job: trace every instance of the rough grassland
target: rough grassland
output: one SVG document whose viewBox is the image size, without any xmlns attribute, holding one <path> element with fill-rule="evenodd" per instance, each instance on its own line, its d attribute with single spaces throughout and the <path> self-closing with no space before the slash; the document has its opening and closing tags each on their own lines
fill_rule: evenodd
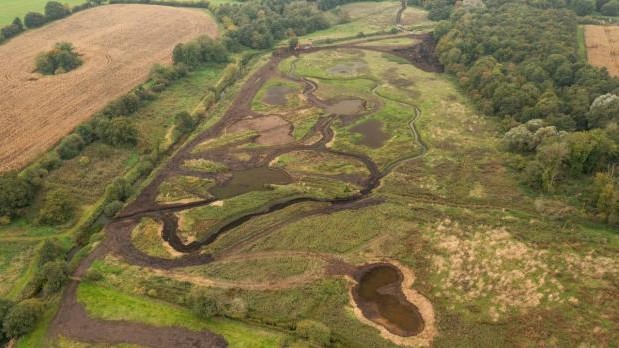
<svg viewBox="0 0 619 348">
<path fill-rule="evenodd" d="M 4 82 L 0 85 L 0 108 L 4 113 L 0 121 L 0 171 L 17 168 L 22 166 L 44 151 L 110 101 L 125 93 L 144 80 L 153 64 L 169 62 L 172 48 L 179 42 L 187 41 L 201 34 L 217 35 L 217 25 L 204 11 L 189 9 L 155 6 L 127 5 L 108 5 L 81 12 L 36 30 L 29 31 L 0 46 L 0 76 Z M 71 41 L 84 60 L 83 66 L 67 74 L 44 77 L 32 72 L 36 55 L 48 49 L 57 41 Z"/>
</svg>

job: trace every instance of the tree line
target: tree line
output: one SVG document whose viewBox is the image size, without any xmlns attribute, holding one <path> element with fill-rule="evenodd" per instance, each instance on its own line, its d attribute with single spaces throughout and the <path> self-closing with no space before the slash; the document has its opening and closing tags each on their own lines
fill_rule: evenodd
<svg viewBox="0 0 619 348">
<path fill-rule="evenodd" d="M 19 34 L 28 29 L 40 27 L 49 22 L 64 18 L 72 14 L 97 5 L 101 4 L 102 0 L 88 0 L 84 3 L 73 7 L 73 8 L 56 1 L 50 1 L 46 3 L 44 13 L 34 12 L 28 12 L 25 16 L 23 21 L 17 16 L 10 25 L 5 26 L 0 29 L 0 43 Z"/>
<path fill-rule="evenodd" d="M 218 7 L 214 12 L 218 20 L 223 24 L 227 31 L 224 41 L 234 44 L 239 44 L 245 47 L 257 49 L 272 48 L 275 42 L 289 37 L 305 35 L 312 32 L 328 28 L 330 24 L 324 15 L 314 4 L 307 2 L 284 0 L 266 0 L 236 4 L 224 4 Z"/>
<path fill-rule="evenodd" d="M 470 11 L 456 11 L 449 21 L 440 22 L 434 34 L 439 40 L 436 52 L 448 71 L 456 76 L 460 85 L 465 89 L 483 113 L 500 117 L 506 131 L 503 142 L 512 153 L 512 166 L 519 171 L 524 183 L 542 192 L 580 191 L 581 203 L 594 214 L 609 222 L 619 222 L 619 188 L 614 177 L 614 168 L 619 158 L 619 135 L 617 127 L 619 120 L 619 80 L 610 76 L 605 68 L 599 69 L 579 60 L 577 53 L 577 18 L 575 12 L 567 8 L 544 7 L 538 1 L 533 5 L 509 2 Z"/>
</svg>

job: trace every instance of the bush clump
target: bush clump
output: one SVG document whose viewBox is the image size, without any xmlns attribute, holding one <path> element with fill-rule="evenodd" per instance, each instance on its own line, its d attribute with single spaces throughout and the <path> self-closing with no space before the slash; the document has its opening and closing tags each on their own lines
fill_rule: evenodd
<svg viewBox="0 0 619 348">
<path fill-rule="evenodd" d="M 124 205 L 121 201 L 118 200 L 114 200 L 105 206 L 104 211 L 105 216 L 109 217 L 110 218 L 115 217 L 116 213 L 120 211 Z"/>
<path fill-rule="evenodd" d="M 39 54 L 36 59 L 36 70 L 45 75 L 54 75 L 68 72 L 80 66 L 83 62 L 75 50 L 74 46 L 70 43 L 66 42 L 60 42 L 55 44 L 54 49 L 48 52 Z"/>
<path fill-rule="evenodd" d="M 296 331 L 299 336 L 308 339 L 312 343 L 321 346 L 325 346 L 329 344 L 331 336 L 331 330 L 327 326 L 320 322 L 311 320 L 303 320 L 298 322 L 296 327 Z"/>
<path fill-rule="evenodd" d="M 34 196 L 35 190 L 34 186 L 26 180 L 18 176 L 16 172 L 9 172 L 4 174 L 0 175 L 0 217 L 5 216 L 10 218 L 17 214 L 18 209 L 25 207 L 30 204 Z"/>
<path fill-rule="evenodd" d="M 48 22 L 48 18 L 44 15 L 40 13 L 34 12 L 29 12 L 25 15 L 24 19 L 24 23 L 27 28 L 35 28 L 40 27 Z"/>
<path fill-rule="evenodd" d="M 55 190 L 47 193 L 43 205 L 39 211 L 38 217 L 39 223 L 50 225 L 58 225 L 66 223 L 72 218 L 74 207 L 67 193 L 60 190 Z"/>
<path fill-rule="evenodd" d="M 63 18 L 69 15 L 71 13 L 70 12 L 69 8 L 64 6 L 64 5 L 59 2 L 55 1 L 48 1 L 45 7 L 45 16 L 51 20 L 55 20 Z"/>
<path fill-rule="evenodd" d="M 24 27 L 20 18 L 16 17 L 13 21 L 11 25 L 4 26 L 0 31 L 0 36 L 1 36 L 6 39 L 13 37 L 24 31 Z"/>
<path fill-rule="evenodd" d="M 193 312 L 199 317 L 204 319 L 208 319 L 213 317 L 219 315 L 219 309 L 216 301 L 210 297 L 204 294 L 200 293 L 192 296 L 192 300 L 191 300 Z"/>
<path fill-rule="evenodd" d="M 37 322 L 44 310 L 44 305 L 40 300 L 34 299 L 27 299 L 13 306 L 8 312 L 3 322 L 3 330 L 6 336 L 10 338 L 18 337 L 30 332 L 35 326 Z"/>
</svg>

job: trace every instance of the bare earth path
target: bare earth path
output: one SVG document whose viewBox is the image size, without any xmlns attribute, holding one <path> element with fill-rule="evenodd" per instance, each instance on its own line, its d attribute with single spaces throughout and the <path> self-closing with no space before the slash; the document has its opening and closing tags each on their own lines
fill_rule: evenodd
<svg viewBox="0 0 619 348">
<path fill-rule="evenodd" d="M 20 168 L 41 154 L 110 101 L 126 93 L 145 80 L 153 64 L 170 62 L 172 48 L 179 42 L 185 42 L 201 34 L 218 35 L 216 23 L 203 10 L 157 6 L 127 5 L 106 5 L 83 11 L 39 29 L 29 31 L 0 46 L 0 172 Z M 35 58 L 41 52 L 50 50 L 54 44 L 60 41 L 72 42 L 85 61 L 81 67 L 66 74 L 46 77 L 33 73 Z"/>
</svg>

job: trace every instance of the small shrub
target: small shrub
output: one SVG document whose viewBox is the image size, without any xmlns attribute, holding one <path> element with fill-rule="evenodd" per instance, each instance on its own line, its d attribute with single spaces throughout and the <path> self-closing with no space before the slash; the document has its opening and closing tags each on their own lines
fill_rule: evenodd
<svg viewBox="0 0 619 348">
<path fill-rule="evenodd" d="M 117 212 L 118 212 L 122 209 L 124 205 L 120 200 L 115 200 L 105 206 L 104 211 L 105 216 L 111 218 L 115 216 Z"/>
<path fill-rule="evenodd" d="M 24 19 L 24 23 L 27 28 L 36 28 L 41 26 L 48 22 L 48 18 L 42 14 L 41 13 L 33 12 L 29 12 L 25 15 Z"/>
<path fill-rule="evenodd" d="M 83 167 L 87 167 L 91 162 L 90 158 L 87 156 L 81 156 L 78 161 L 79 165 Z"/>
<path fill-rule="evenodd" d="M 130 196 L 131 192 L 131 187 L 129 183 L 123 178 L 117 178 L 107 187 L 106 192 L 108 198 L 113 200 L 120 201 L 124 201 Z"/>
<path fill-rule="evenodd" d="M 31 202 L 34 196 L 35 189 L 33 185 L 25 179 L 18 176 L 16 172 L 10 172 L 0 175 L 0 216 L 13 216 L 17 214 L 18 209 L 28 206 Z"/>
<path fill-rule="evenodd" d="M 55 261 L 46 263 L 40 270 L 42 289 L 44 296 L 48 296 L 55 293 L 59 291 L 67 280 L 66 269 L 66 261 L 58 260 L 60 261 Z"/>
<path fill-rule="evenodd" d="M 103 275 L 98 270 L 94 269 L 89 269 L 86 274 L 84 278 L 84 279 L 88 281 L 95 282 L 99 281 L 103 279 Z"/>
<path fill-rule="evenodd" d="M 69 221 L 73 215 L 73 204 L 66 192 L 59 190 L 55 190 L 47 193 L 43 205 L 39 211 L 38 218 L 39 223 L 50 225 L 58 225 L 63 224 Z"/>
<path fill-rule="evenodd" d="M 0 29 L 0 35 L 2 35 L 2 37 L 7 39 L 15 36 L 22 32 L 24 29 L 23 25 L 20 18 L 18 17 L 16 18 L 15 18 L 11 25 L 8 25 Z"/>
<path fill-rule="evenodd" d="M 85 145 L 84 141 L 79 134 L 71 134 L 64 138 L 60 143 L 57 149 L 57 151 L 61 159 L 66 160 L 71 159 L 77 156 L 81 151 Z"/>
<path fill-rule="evenodd" d="M 233 298 L 233 300 L 226 304 L 224 311 L 225 315 L 232 318 L 238 319 L 242 319 L 246 317 L 248 313 L 247 303 L 240 297 Z"/>
<path fill-rule="evenodd" d="M 204 294 L 195 294 L 192 299 L 192 309 L 195 314 L 199 317 L 205 319 L 211 318 L 219 314 L 218 304 L 211 298 Z"/>
<path fill-rule="evenodd" d="M 194 120 L 188 112 L 184 111 L 180 112 L 175 115 L 175 126 L 177 131 L 181 134 L 185 134 L 191 131 L 195 128 L 196 124 L 195 120 Z"/>
<path fill-rule="evenodd" d="M 62 163 L 62 161 L 59 156 L 57 152 L 53 151 L 48 153 L 41 159 L 39 163 L 41 167 L 49 171 L 53 170 L 59 167 Z"/>
<path fill-rule="evenodd" d="M 151 173 L 155 166 L 151 160 L 147 158 L 143 158 L 137 165 L 136 170 L 139 176 L 142 177 L 148 176 Z"/>
<path fill-rule="evenodd" d="M 0 342 L 4 341 L 6 338 L 2 329 L 2 322 L 3 324 L 5 318 L 11 309 L 11 308 L 13 304 L 9 301 L 4 299 L 0 299 Z"/>
<path fill-rule="evenodd" d="M 45 75 L 51 75 L 65 73 L 79 67 L 83 61 L 76 52 L 72 44 L 67 42 L 58 42 L 51 51 L 39 54 L 36 59 L 36 70 Z"/>
<path fill-rule="evenodd" d="M 48 1 L 45 7 L 45 15 L 51 20 L 55 20 L 63 18 L 69 15 L 70 13 L 69 9 L 61 4 L 61 3 L 54 1 Z"/>
<path fill-rule="evenodd" d="M 55 242 L 50 240 L 45 240 L 42 245 L 38 252 L 37 259 L 37 266 L 40 267 L 49 262 L 51 262 L 64 257 L 66 251 L 62 247 Z"/>
<path fill-rule="evenodd" d="M 331 336 L 331 330 L 325 325 L 323 323 L 311 320 L 303 320 L 298 322 L 296 327 L 296 331 L 299 336 L 308 339 L 312 343 L 321 346 L 325 346 L 329 344 Z"/>
<path fill-rule="evenodd" d="M 96 140 L 96 135 L 94 131 L 93 127 L 91 123 L 84 123 L 80 125 L 76 128 L 76 133 L 80 135 L 85 144 L 90 144 Z"/>
<path fill-rule="evenodd" d="M 106 144 L 116 146 L 133 146 L 137 144 L 138 138 L 138 131 L 134 124 L 129 119 L 123 118 L 117 118 L 110 120 L 104 118 L 102 119 L 98 119 L 95 124 L 95 132 L 100 139 Z"/>
<path fill-rule="evenodd" d="M 10 309 L 4 319 L 3 328 L 5 335 L 10 338 L 18 337 L 30 332 L 35 326 L 37 322 L 44 310 L 44 306 L 42 302 L 36 299 L 28 299 L 17 304 Z"/>
</svg>

